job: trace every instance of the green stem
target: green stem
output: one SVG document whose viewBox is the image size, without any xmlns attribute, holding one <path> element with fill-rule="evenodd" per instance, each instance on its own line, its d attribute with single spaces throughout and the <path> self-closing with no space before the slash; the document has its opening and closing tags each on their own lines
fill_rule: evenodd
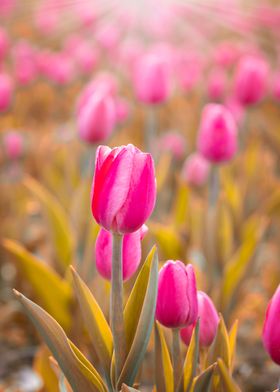
<svg viewBox="0 0 280 392">
<path fill-rule="evenodd" d="M 209 207 L 216 206 L 216 205 L 218 201 L 219 191 L 220 183 L 219 174 L 219 170 L 217 166 L 212 166 L 210 173 L 209 184 Z"/>
<path fill-rule="evenodd" d="M 112 268 L 111 287 L 110 313 L 111 325 L 114 343 L 115 357 L 115 377 L 117 382 L 125 361 L 126 348 L 124 330 L 123 303 L 123 283 L 122 260 L 122 250 L 123 236 L 118 234 L 113 234 Z"/>
<path fill-rule="evenodd" d="M 172 328 L 172 355 L 173 371 L 174 391 L 175 392 L 180 391 L 181 380 L 183 367 L 182 364 L 181 352 L 180 347 L 180 341 L 179 330 L 178 328 L 174 328 L 173 330 Z"/>
<path fill-rule="evenodd" d="M 148 107 L 146 110 L 146 119 L 145 140 L 145 145 L 146 151 L 151 152 L 149 153 L 154 153 L 156 137 L 157 137 L 157 116 L 156 109 L 153 107 Z"/>
</svg>

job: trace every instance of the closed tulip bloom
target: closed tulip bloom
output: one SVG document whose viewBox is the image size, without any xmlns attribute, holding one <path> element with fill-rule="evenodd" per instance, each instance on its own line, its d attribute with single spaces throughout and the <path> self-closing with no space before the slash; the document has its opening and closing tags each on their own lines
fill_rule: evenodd
<svg viewBox="0 0 280 392">
<path fill-rule="evenodd" d="M 202 291 L 197 291 L 198 303 L 198 316 L 200 320 L 199 338 L 199 342 L 202 347 L 208 347 L 211 345 L 215 338 L 219 321 L 219 317 L 216 309 L 212 301 L 208 295 Z M 182 339 L 186 345 L 190 344 L 192 334 L 195 324 L 194 324 L 181 329 L 180 334 Z"/>
<path fill-rule="evenodd" d="M 158 285 L 158 292 L 156 310 L 156 319 L 163 325 L 170 328 L 178 328 L 193 324 L 197 319 L 198 306 L 197 299 L 196 281 L 194 271 L 192 265 L 190 264 L 186 266 L 180 261 L 175 261 L 169 260 L 164 265 L 159 272 Z"/>
<path fill-rule="evenodd" d="M 132 233 L 125 234 L 123 238 L 122 249 L 123 280 L 125 281 L 131 278 L 136 271 L 139 266 L 141 259 L 141 241 L 146 233 L 147 231 L 147 226 L 143 225 L 140 229 Z M 113 235 L 108 231 L 101 229 L 97 237 L 95 247 L 96 267 L 101 276 L 108 280 L 111 280 L 112 264 L 112 255 Z"/>
<path fill-rule="evenodd" d="M 144 153 L 134 146 L 130 145 L 118 147 L 111 149 L 106 146 L 99 146 L 96 155 L 95 171 L 93 180 L 91 205 L 92 209 L 92 213 L 97 223 L 107 230 L 121 234 L 130 233 L 139 229 L 144 224 L 151 214 L 155 205 L 156 195 L 156 185 L 154 163 L 151 154 Z"/>
<path fill-rule="evenodd" d="M 152 105 L 159 104 L 165 102 L 168 98 L 170 94 L 170 79 L 168 65 L 166 61 L 161 56 L 154 54 L 146 54 L 139 59 L 135 68 L 134 81 L 134 86 L 136 95 L 139 101 L 148 104 Z"/>
<path fill-rule="evenodd" d="M 280 365 L 280 334 L 279 330 L 280 312 L 280 284 L 275 293 L 269 303 L 267 308 L 263 330 L 263 343 L 266 350 L 270 356 L 273 361 L 279 365 Z"/>
<path fill-rule="evenodd" d="M 205 184 L 208 178 L 210 167 L 209 161 L 204 158 L 201 154 L 197 153 L 192 153 L 186 160 L 183 167 L 182 172 L 182 177 L 184 181 L 188 184 L 196 186 L 201 186 Z"/>
<path fill-rule="evenodd" d="M 94 93 L 82 109 L 77 116 L 78 130 L 80 138 L 85 141 L 89 143 L 95 143 L 99 142 L 104 141 L 110 136 L 113 131 L 117 121 L 116 106 L 113 98 L 104 91 L 101 90 Z"/>
<path fill-rule="evenodd" d="M 252 56 L 246 56 L 241 60 L 239 64 L 236 72 L 235 83 L 235 95 L 239 102 L 245 106 L 255 104 L 259 102 L 264 96 L 266 92 L 267 83 L 268 75 L 268 67 L 267 62 L 260 58 Z"/>
<path fill-rule="evenodd" d="M 225 106 L 217 104 L 207 104 L 203 110 L 198 137 L 198 150 L 205 158 L 214 163 L 220 163 L 232 159 L 237 150 L 237 127 L 233 115 Z"/>
<path fill-rule="evenodd" d="M 6 74 L 0 74 L 0 112 L 6 111 L 9 107 L 11 104 L 13 93 L 13 84 L 11 78 Z"/>
<path fill-rule="evenodd" d="M 23 139 L 21 135 L 19 133 L 15 132 L 9 132 L 4 138 L 4 146 L 5 152 L 8 158 L 12 160 L 16 160 L 16 159 L 20 158 L 23 152 Z"/>
</svg>

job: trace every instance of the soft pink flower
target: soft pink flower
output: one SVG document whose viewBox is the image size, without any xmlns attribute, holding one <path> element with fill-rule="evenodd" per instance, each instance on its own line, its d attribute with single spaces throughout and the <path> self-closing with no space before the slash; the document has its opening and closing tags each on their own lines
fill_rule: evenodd
<svg viewBox="0 0 280 392">
<path fill-rule="evenodd" d="M 15 132 L 10 132 L 5 135 L 4 140 L 4 147 L 7 157 L 12 160 L 18 159 L 22 154 L 23 150 L 23 139 L 21 135 L 19 133 Z"/>
<path fill-rule="evenodd" d="M 138 268 L 141 261 L 141 241 L 146 233 L 148 229 L 146 225 L 143 225 L 140 229 L 132 233 L 125 234 L 123 238 L 122 253 L 123 275 L 123 280 L 125 281 L 131 278 Z M 97 269 L 101 276 L 108 280 L 111 280 L 112 262 L 112 253 L 113 235 L 109 232 L 104 229 L 101 229 L 96 240 L 95 248 L 96 264 Z"/>
<path fill-rule="evenodd" d="M 5 29 L 1 28 L 0 29 L 0 60 L 3 60 L 7 54 L 8 53 L 9 45 L 9 38 L 7 33 Z"/>
<path fill-rule="evenodd" d="M 97 222 L 107 230 L 124 234 L 133 232 L 137 230 L 144 224 L 151 214 L 155 205 L 156 195 L 156 185 L 154 163 L 151 154 L 144 153 L 134 146 L 130 144 L 126 146 L 117 147 L 112 149 L 106 146 L 99 146 L 96 155 L 95 171 L 93 180 L 92 193 L 92 213 Z"/>
<path fill-rule="evenodd" d="M 199 342 L 202 347 L 209 347 L 212 343 L 216 335 L 218 325 L 219 321 L 219 317 L 216 309 L 212 301 L 208 295 L 201 291 L 197 291 L 198 305 L 198 316 L 200 321 L 199 338 Z M 194 324 L 181 329 L 180 334 L 182 339 L 186 345 L 190 344 L 192 333 L 195 326 L 195 322 Z"/>
<path fill-rule="evenodd" d="M 218 163 L 230 160 L 236 154 L 237 148 L 237 127 L 233 115 L 225 106 L 217 104 L 207 104 L 203 110 L 198 137 L 198 150 L 205 158 L 214 163 Z"/>
<path fill-rule="evenodd" d="M 197 186 L 201 186 L 205 184 L 208 178 L 209 173 L 210 169 L 210 165 L 209 161 L 204 158 L 201 154 L 197 153 L 192 153 L 186 160 L 183 167 L 182 172 L 182 176 L 183 180 L 187 183 L 191 185 Z"/>
<path fill-rule="evenodd" d="M 11 104 L 13 93 L 13 85 L 12 80 L 9 75 L 2 73 L 0 73 L 0 112 L 6 111 L 9 108 Z"/>
<path fill-rule="evenodd" d="M 198 306 L 197 299 L 196 281 L 194 271 L 191 263 L 186 266 L 180 261 L 175 261 L 169 260 L 164 265 L 159 272 L 158 288 L 158 292 L 156 310 L 156 319 L 163 325 L 170 328 L 177 328 L 193 324 L 197 319 Z"/>
<path fill-rule="evenodd" d="M 280 284 L 275 293 L 269 303 L 267 308 L 263 330 L 263 343 L 266 350 L 274 362 L 280 365 L 280 335 L 279 331 L 280 313 Z"/>
<path fill-rule="evenodd" d="M 207 84 L 208 95 L 211 100 L 222 100 L 225 95 L 226 91 L 227 83 L 227 76 L 225 72 L 222 68 L 216 68 L 211 71 L 211 72 L 208 77 L 208 86 Z"/>
<path fill-rule="evenodd" d="M 160 150 L 163 151 L 170 152 L 175 158 L 179 160 L 180 159 L 184 156 L 186 148 L 186 144 L 185 137 L 179 133 L 171 131 L 165 134 L 159 139 L 158 144 Z"/>
</svg>

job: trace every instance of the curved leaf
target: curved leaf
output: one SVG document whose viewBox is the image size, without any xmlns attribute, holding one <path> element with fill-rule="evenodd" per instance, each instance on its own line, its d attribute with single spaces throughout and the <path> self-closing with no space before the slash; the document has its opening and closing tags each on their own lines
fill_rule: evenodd
<svg viewBox="0 0 280 392">
<path fill-rule="evenodd" d="M 221 358 L 229 370 L 230 366 L 230 346 L 228 333 L 223 319 L 222 315 L 220 315 L 220 320 L 219 322 L 217 331 L 214 342 L 210 348 L 207 358 L 207 362 L 208 366 L 209 366 L 215 362 L 216 362 L 218 358 Z"/>
<path fill-rule="evenodd" d="M 216 369 L 216 364 L 214 364 L 207 368 L 207 369 L 194 379 L 193 385 L 191 391 L 194 392 L 209 392 L 211 391 L 212 379 L 214 373 L 215 367 Z"/>
<path fill-rule="evenodd" d="M 194 378 L 195 377 L 197 368 L 199 352 L 199 318 L 193 331 L 189 347 L 188 348 L 184 365 L 183 375 L 183 379 L 184 391 L 189 392 L 191 389 Z"/>
<path fill-rule="evenodd" d="M 21 246 L 20 244 L 12 240 L 4 239 L 2 242 L 3 247 L 13 256 L 19 270 L 30 284 L 36 296 L 42 305 L 66 330 L 69 329 L 72 322 L 71 318 L 70 309 L 71 297 L 72 297 L 70 285 L 64 280 L 48 265 Z"/>
<path fill-rule="evenodd" d="M 88 332 L 95 350 L 106 372 L 108 379 L 110 379 L 110 368 L 113 349 L 113 339 L 111 330 L 103 313 L 87 285 L 84 283 L 75 270 L 71 267 L 74 285 L 74 290 L 77 296 L 82 313 L 83 318 Z"/>
<path fill-rule="evenodd" d="M 167 345 L 165 340 L 164 335 L 162 328 L 156 320 L 155 327 L 155 378 L 157 391 L 166 392 L 173 392 L 173 372 L 172 365 Z"/>
<path fill-rule="evenodd" d="M 40 307 L 21 294 L 15 291 L 16 296 L 21 303 L 27 315 L 39 332 L 55 358 L 74 392 L 79 392 L 83 391 L 92 392 L 106 392 L 106 388 L 103 381 L 98 373 L 95 369 L 82 353 L 78 349 L 67 337 L 60 325 L 46 312 Z"/>
<path fill-rule="evenodd" d="M 219 358 L 217 361 L 218 365 L 219 372 L 221 381 L 222 381 L 223 387 L 223 391 L 228 392 L 241 392 L 241 391 L 231 377 L 227 368 L 223 360 Z"/>
</svg>

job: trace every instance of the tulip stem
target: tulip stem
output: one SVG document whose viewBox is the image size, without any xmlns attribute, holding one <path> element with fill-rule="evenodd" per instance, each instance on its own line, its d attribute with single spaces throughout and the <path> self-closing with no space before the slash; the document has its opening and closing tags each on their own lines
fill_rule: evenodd
<svg viewBox="0 0 280 392">
<path fill-rule="evenodd" d="M 111 287 L 110 312 L 110 316 L 111 326 L 113 337 L 114 342 L 115 358 L 115 377 L 117 382 L 124 364 L 125 360 L 126 348 L 124 330 L 123 303 L 123 284 L 122 251 L 123 236 L 118 234 L 113 234 L 112 270 Z"/>
<path fill-rule="evenodd" d="M 174 392 L 180 391 L 181 380 L 182 374 L 182 363 L 180 345 L 180 340 L 179 329 L 177 328 L 173 328 L 172 331 L 172 354 L 173 372 Z"/>
<path fill-rule="evenodd" d="M 211 169 L 210 173 L 209 182 L 209 205 L 212 206 L 216 206 L 218 200 L 219 192 L 219 185 L 220 181 L 219 176 L 219 170 L 217 166 L 213 166 Z"/>
</svg>

